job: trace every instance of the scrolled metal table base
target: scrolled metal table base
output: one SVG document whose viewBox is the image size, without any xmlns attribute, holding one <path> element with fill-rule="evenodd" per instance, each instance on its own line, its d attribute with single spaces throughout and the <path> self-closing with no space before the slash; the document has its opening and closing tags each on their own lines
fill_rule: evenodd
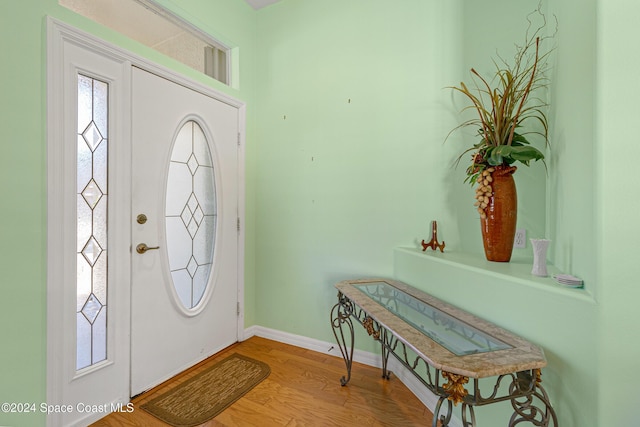
<svg viewBox="0 0 640 427">
<path fill-rule="evenodd" d="M 432 427 L 448 427 L 452 419 L 453 407 L 461 403 L 461 415 L 463 427 L 476 427 L 475 407 L 508 400 L 511 402 L 514 412 L 509 421 L 508 427 L 515 427 L 523 423 L 543 427 L 558 427 L 557 418 L 546 392 L 542 386 L 540 369 L 536 369 L 498 376 L 491 394 L 484 398 L 480 391 L 479 380 L 439 370 L 429 365 L 427 361 L 418 355 L 414 354 L 408 346 L 340 292 L 338 292 L 338 303 L 331 309 L 331 321 L 332 329 L 346 366 L 347 374 L 340 379 L 341 386 L 346 386 L 351 378 L 354 347 L 354 334 L 353 319 L 361 324 L 372 338 L 381 343 L 382 355 L 382 376 L 389 380 L 388 359 L 391 354 L 425 386 L 439 398 L 434 411 Z M 499 392 L 501 383 L 506 380 L 511 380 L 506 395 Z M 543 406 L 535 406 L 536 401 L 540 401 Z M 472 383 L 468 390 L 467 385 L 471 379 Z"/>
<path fill-rule="evenodd" d="M 353 324 L 351 317 L 354 305 L 340 293 L 338 295 L 339 302 L 331 309 L 331 321 L 333 333 L 346 365 L 347 372 L 346 376 L 341 377 L 340 382 L 343 387 L 350 381 L 354 347 L 354 331 Z M 348 332 L 348 340 L 345 336 L 343 326 L 346 325 Z"/>
<path fill-rule="evenodd" d="M 556 414 L 551 405 L 547 394 L 543 387 L 540 385 L 538 376 L 535 387 L 532 393 L 526 396 L 519 398 L 516 397 L 511 399 L 511 404 L 514 410 L 514 412 L 510 419 L 509 427 L 514 427 L 521 423 L 528 423 L 533 425 L 546 427 L 551 426 L 557 427 L 558 425 Z M 535 397 L 544 404 L 544 409 L 534 405 Z"/>
</svg>

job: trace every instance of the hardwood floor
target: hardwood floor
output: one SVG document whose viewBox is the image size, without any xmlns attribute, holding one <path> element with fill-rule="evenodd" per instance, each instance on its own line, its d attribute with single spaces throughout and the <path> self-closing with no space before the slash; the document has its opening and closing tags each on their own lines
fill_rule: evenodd
<svg viewBox="0 0 640 427">
<path fill-rule="evenodd" d="M 160 427 L 167 425 L 140 409 L 139 405 L 191 377 L 197 372 L 235 352 L 267 363 L 271 369 L 269 377 L 213 419 L 200 427 L 245 426 L 285 426 L 289 427 L 306 426 L 431 426 L 432 414 L 393 374 L 390 380 L 382 380 L 380 369 L 353 363 L 351 382 L 343 388 L 338 380 L 346 371 L 343 359 L 257 337 L 253 337 L 246 341 L 235 344 L 167 382 L 133 399 L 135 410 L 130 413 L 113 413 L 93 424 L 94 427 L 125 427 L 129 426 Z"/>
</svg>

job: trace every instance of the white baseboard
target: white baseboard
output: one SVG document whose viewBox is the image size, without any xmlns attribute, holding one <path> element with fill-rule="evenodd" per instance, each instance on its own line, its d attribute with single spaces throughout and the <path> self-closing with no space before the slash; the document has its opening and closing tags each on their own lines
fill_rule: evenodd
<svg viewBox="0 0 640 427">
<path fill-rule="evenodd" d="M 244 340 L 256 336 L 276 341 L 325 354 L 331 355 L 342 358 L 341 352 L 336 343 L 332 343 L 289 333 L 260 326 L 252 326 L 245 329 Z M 425 387 L 412 373 L 393 357 L 389 357 L 388 368 L 433 414 L 438 400 L 438 397 Z M 353 360 L 358 363 L 381 368 L 382 364 L 382 355 L 355 349 Z M 450 427 L 462 427 L 461 421 L 454 415 L 449 423 Z"/>
</svg>

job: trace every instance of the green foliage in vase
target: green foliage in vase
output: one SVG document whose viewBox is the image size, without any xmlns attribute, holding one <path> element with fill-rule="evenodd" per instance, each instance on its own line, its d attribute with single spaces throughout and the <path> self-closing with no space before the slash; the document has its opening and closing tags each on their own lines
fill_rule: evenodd
<svg viewBox="0 0 640 427">
<path fill-rule="evenodd" d="M 454 128 L 449 134 L 461 128 L 472 127 L 478 129 L 479 142 L 467 149 L 457 158 L 456 166 L 466 154 L 471 154 L 471 163 L 466 171 L 467 175 L 465 182 L 469 181 L 473 186 L 484 170 L 490 167 L 509 166 L 516 162 L 529 166 L 530 162 L 541 160 L 544 164 L 544 154 L 529 143 L 528 136 L 532 134 L 541 135 L 547 147 L 549 143 L 547 115 L 548 103 L 544 97 L 549 83 L 548 73 L 549 67 L 547 60 L 552 50 L 542 51 L 545 39 L 554 37 L 544 35 L 547 25 L 546 17 L 539 8 L 527 17 L 528 24 L 524 44 L 516 46 L 516 52 L 511 64 L 501 58 L 493 61 L 496 71 L 491 79 L 484 78 L 472 67 L 471 72 L 471 82 L 468 86 L 464 82 L 449 88 L 464 95 L 469 104 L 462 111 L 470 110 L 474 111 L 474 117 Z M 538 28 L 533 28 L 532 15 L 538 15 L 543 22 Z M 534 122 L 532 127 L 528 122 Z"/>
</svg>

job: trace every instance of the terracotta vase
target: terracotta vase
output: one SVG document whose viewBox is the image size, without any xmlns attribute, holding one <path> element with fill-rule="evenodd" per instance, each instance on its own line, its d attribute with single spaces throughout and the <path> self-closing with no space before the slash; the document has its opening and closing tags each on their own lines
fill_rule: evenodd
<svg viewBox="0 0 640 427">
<path fill-rule="evenodd" d="M 517 216 L 517 193 L 513 173 L 518 169 L 514 166 L 498 166 L 491 174 L 492 179 L 491 186 L 493 192 L 485 209 L 486 218 L 481 218 L 481 227 L 486 260 L 500 262 L 509 262 L 512 254 L 516 228 Z"/>
</svg>

